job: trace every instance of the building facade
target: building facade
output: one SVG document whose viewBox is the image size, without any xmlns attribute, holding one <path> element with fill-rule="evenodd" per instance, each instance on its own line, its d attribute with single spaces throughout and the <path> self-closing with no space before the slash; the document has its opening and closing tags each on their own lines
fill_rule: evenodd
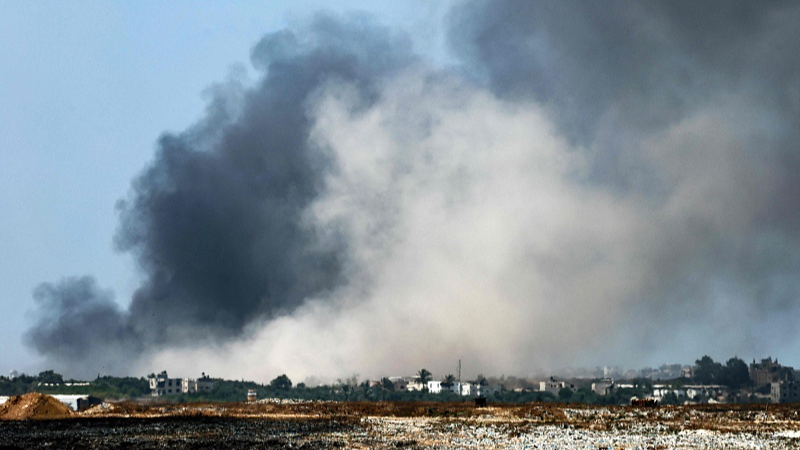
<svg viewBox="0 0 800 450">
<path fill-rule="evenodd" d="M 800 382 L 794 381 L 784 381 L 782 382 L 775 382 L 771 383 L 770 401 L 773 403 L 793 403 L 800 402 Z"/>
<path fill-rule="evenodd" d="M 604 379 L 597 382 L 591 384 L 591 388 L 593 392 L 599 395 L 604 396 L 608 394 L 612 390 L 614 386 L 614 381 L 610 379 Z"/>
<path fill-rule="evenodd" d="M 437 394 L 441 393 L 442 389 L 442 382 L 440 381 L 428 381 L 427 384 L 427 388 L 429 393 Z"/>
<path fill-rule="evenodd" d="M 201 378 L 197 379 L 181 378 L 169 378 L 166 370 L 161 372 L 162 373 L 150 375 L 148 379 L 151 392 L 151 396 L 157 396 L 183 394 L 187 394 L 199 392 L 207 392 L 212 390 L 214 386 L 214 382 L 209 377 L 204 374 Z"/>
<path fill-rule="evenodd" d="M 749 374 L 751 379 L 756 386 L 761 386 L 767 384 L 789 381 L 793 380 L 793 368 L 780 365 L 777 359 L 773 361 L 771 357 L 763 359 L 758 364 L 754 359 L 749 368 Z"/>
<path fill-rule="evenodd" d="M 561 389 L 566 388 L 566 382 L 562 381 L 558 381 L 551 377 L 548 381 L 541 381 L 539 384 L 539 391 L 549 393 L 557 397 Z"/>
</svg>

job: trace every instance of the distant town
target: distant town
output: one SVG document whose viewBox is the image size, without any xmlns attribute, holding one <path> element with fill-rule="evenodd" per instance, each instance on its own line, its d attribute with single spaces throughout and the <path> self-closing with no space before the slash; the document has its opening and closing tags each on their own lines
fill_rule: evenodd
<svg viewBox="0 0 800 450">
<path fill-rule="evenodd" d="M 312 386 L 302 383 L 294 384 L 287 375 L 280 375 L 267 384 L 216 378 L 204 373 L 195 378 L 172 377 L 165 371 L 138 378 L 99 376 L 94 380 L 65 380 L 62 375 L 50 370 L 32 376 L 12 371 L 8 377 L 0 376 L 0 404 L 10 396 L 33 392 L 45 393 L 59 397 L 74 409 L 106 401 L 132 399 L 151 401 L 257 401 L 264 398 L 285 399 L 361 401 L 454 401 L 476 399 L 504 403 L 547 402 L 623 405 L 643 399 L 665 405 L 715 403 L 787 403 L 800 402 L 800 372 L 770 357 L 747 362 L 735 357 L 722 364 L 704 355 L 692 365 L 666 364 L 659 367 L 625 371 L 612 367 L 600 367 L 590 370 L 573 370 L 554 376 L 538 378 L 478 376 L 473 379 L 462 379 L 459 373 L 436 375 L 423 368 L 414 374 L 362 380 L 355 376 L 331 383 Z"/>
</svg>

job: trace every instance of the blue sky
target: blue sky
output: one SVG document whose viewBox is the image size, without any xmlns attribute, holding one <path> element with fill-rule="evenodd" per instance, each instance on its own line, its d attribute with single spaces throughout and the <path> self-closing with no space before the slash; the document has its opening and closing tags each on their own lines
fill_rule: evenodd
<svg viewBox="0 0 800 450">
<path fill-rule="evenodd" d="M 113 288 L 118 302 L 124 307 L 140 279 L 130 255 L 116 253 L 112 245 L 118 218 L 113 205 L 127 194 L 131 180 L 153 156 L 155 141 L 162 132 L 183 130 L 203 115 L 205 101 L 203 92 L 215 82 L 224 81 L 234 66 L 242 67 L 254 74 L 249 62 L 249 50 L 263 34 L 280 29 L 317 11 L 367 11 L 383 23 L 413 31 L 418 51 L 444 58 L 440 23 L 448 2 L 353 0 L 334 2 L 316 1 L 216 2 L 132 2 L 1 2 L 0 7 L 0 220 L 0 310 L 3 316 L 0 332 L 0 374 L 15 369 L 34 373 L 43 363 L 21 342 L 23 333 L 31 323 L 32 289 L 43 281 L 53 282 L 67 276 L 94 274 L 101 286 Z"/>
</svg>

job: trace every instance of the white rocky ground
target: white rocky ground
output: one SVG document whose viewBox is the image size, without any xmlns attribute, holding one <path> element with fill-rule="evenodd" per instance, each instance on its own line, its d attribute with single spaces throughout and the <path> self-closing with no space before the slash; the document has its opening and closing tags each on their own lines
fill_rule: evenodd
<svg viewBox="0 0 800 450">
<path fill-rule="evenodd" d="M 635 425 L 622 430 L 600 430 L 582 429 L 564 425 L 519 426 L 506 423 L 475 423 L 418 418 L 371 418 L 366 420 L 370 425 L 372 438 L 388 447 L 402 445 L 414 448 L 461 449 L 587 449 L 597 450 L 638 449 L 645 450 L 672 449 L 800 449 L 800 432 L 794 431 L 766 432 L 762 433 L 697 430 L 669 431 L 665 426 L 649 424 Z M 350 436 L 351 442 L 358 439 Z"/>
</svg>

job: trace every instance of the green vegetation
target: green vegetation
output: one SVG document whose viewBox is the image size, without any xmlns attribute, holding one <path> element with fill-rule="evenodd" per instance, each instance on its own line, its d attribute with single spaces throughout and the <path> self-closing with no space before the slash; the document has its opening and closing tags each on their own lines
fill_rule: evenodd
<svg viewBox="0 0 800 450">
<path fill-rule="evenodd" d="M 742 360 L 736 357 L 729 359 L 724 366 L 720 363 L 714 362 L 712 358 L 707 355 L 696 361 L 696 367 L 694 375 L 694 381 L 699 384 L 715 384 L 727 386 L 733 389 L 737 389 L 752 385 L 750 378 L 747 364 Z"/>
<path fill-rule="evenodd" d="M 229 401 L 245 401 L 249 390 L 255 390 L 258 399 L 271 398 L 344 401 L 424 401 L 455 402 L 472 401 L 472 396 L 461 396 L 449 391 L 456 381 L 455 375 L 449 374 L 442 380 L 443 392 L 434 395 L 425 388 L 420 391 L 408 391 L 385 377 L 376 382 L 359 382 L 356 376 L 337 380 L 335 384 L 309 387 L 302 383 L 295 385 L 285 373 L 265 384 L 242 380 L 211 379 L 214 383 L 212 390 L 188 394 L 177 394 L 160 397 L 167 401 L 193 402 L 206 401 L 222 402 Z M 603 405 L 627 405 L 632 397 L 645 398 L 653 394 L 652 380 L 645 378 L 625 380 L 625 389 L 615 385 L 606 395 L 600 395 L 588 388 L 592 380 L 576 380 L 556 394 L 538 391 L 538 386 L 529 380 L 513 377 L 487 378 L 480 374 L 472 383 L 482 385 L 489 401 L 498 403 L 561 402 Z M 88 383 L 74 380 L 64 380 L 63 376 L 49 369 L 35 376 L 23 374 L 13 378 L 0 376 L 0 395 L 7 396 L 18 395 L 33 391 L 50 394 L 92 395 L 110 399 L 141 398 L 150 396 L 148 378 L 100 376 Z M 717 385 L 728 387 L 723 400 L 729 402 L 768 402 L 769 385 L 753 386 L 747 364 L 739 358 L 731 358 L 725 364 L 717 363 L 707 355 L 697 360 L 692 378 L 678 378 L 660 382 L 672 389 L 679 390 L 690 384 Z M 684 395 L 677 391 L 665 394 L 660 404 L 677 404 L 687 400 Z M 423 367 L 416 375 L 416 379 L 424 383 L 432 379 L 432 373 Z M 702 395 L 693 401 L 704 402 L 710 399 Z"/>
<path fill-rule="evenodd" d="M 144 378 L 106 376 L 97 378 L 85 386 L 83 381 L 73 380 L 64 380 L 61 375 L 51 370 L 47 370 L 35 376 L 31 376 L 23 374 L 13 378 L 0 376 L 0 395 L 8 396 L 19 395 L 34 391 L 47 394 L 70 394 L 77 395 L 81 394 L 92 395 L 104 398 L 135 398 L 149 395 L 149 388 L 148 381 Z"/>
<path fill-rule="evenodd" d="M 292 383 L 290 379 L 284 373 L 270 382 L 270 387 L 277 390 L 286 390 L 291 389 Z"/>
</svg>

